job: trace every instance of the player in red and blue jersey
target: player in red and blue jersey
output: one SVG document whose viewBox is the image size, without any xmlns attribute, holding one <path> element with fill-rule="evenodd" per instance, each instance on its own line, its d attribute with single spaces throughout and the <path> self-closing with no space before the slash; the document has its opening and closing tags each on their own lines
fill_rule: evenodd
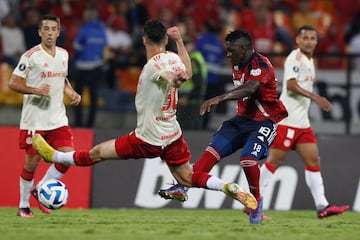
<svg viewBox="0 0 360 240">
<path fill-rule="evenodd" d="M 273 66 L 267 58 L 254 50 L 252 43 L 252 39 L 249 33 L 243 30 L 236 30 L 229 33 L 226 37 L 226 51 L 227 57 L 231 60 L 233 77 L 235 88 L 229 91 L 205 101 L 200 108 L 200 116 L 211 110 L 211 107 L 218 104 L 222 101 L 237 100 L 237 112 L 235 116 L 228 120 L 223 122 L 221 126 L 216 132 L 200 158 L 193 166 L 193 172 L 209 172 L 214 165 L 223 158 L 242 148 L 240 155 L 240 163 L 248 180 L 250 192 L 254 195 L 258 202 L 258 208 L 250 211 L 250 223 L 255 224 L 261 223 L 262 217 L 262 199 L 260 194 L 259 183 L 260 173 L 258 161 L 266 157 L 270 146 L 276 135 L 277 123 L 287 116 L 287 112 L 281 101 L 279 101 L 277 93 L 277 81 L 275 77 Z M 168 199 L 172 199 L 175 194 L 178 198 L 178 189 L 182 186 L 176 185 L 168 189 L 158 191 L 161 196 Z M 181 190 L 186 195 L 186 191 Z"/>
</svg>

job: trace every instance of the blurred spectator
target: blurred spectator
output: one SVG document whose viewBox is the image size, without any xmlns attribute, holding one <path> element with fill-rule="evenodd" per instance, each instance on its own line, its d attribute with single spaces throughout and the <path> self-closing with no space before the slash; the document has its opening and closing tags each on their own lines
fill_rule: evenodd
<svg viewBox="0 0 360 240">
<path fill-rule="evenodd" d="M 66 0 L 56 0 L 54 5 L 49 9 L 49 13 L 59 17 L 61 20 L 61 28 L 65 28 L 65 32 L 69 29 L 70 29 L 73 23 L 76 22 L 82 18 L 82 14 L 83 8 L 82 4 L 78 3 L 82 1 Z"/>
<path fill-rule="evenodd" d="M 82 6 L 83 10 L 85 8 L 93 8 L 97 9 L 98 13 L 98 17 L 102 22 L 106 22 L 108 18 L 108 17 L 112 15 L 112 8 L 113 8 L 109 1 L 99 0 L 75 0 L 80 2 L 79 5 Z"/>
<path fill-rule="evenodd" d="M 249 7 L 239 12 L 235 17 L 235 28 L 247 30 L 253 37 L 254 44 L 254 48 L 261 53 L 272 53 L 276 39 L 276 27 L 273 16 L 272 12 L 270 10 L 270 2 L 267 0 L 254 0 L 249 2 Z"/>
<path fill-rule="evenodd" d="M 208 99 L 220 94 L 220 93 L 224 91 L 224 84 L 221 79 L 221 73 L 225 65 L 225 52 L 223 43 L 220 39 L 218 35 L 221 30 L 213 26 L 211 22 L 205 22 L 203 26 L 203 30 L 201 34 L 198 38 L 195 44 L 195 49 L 201 52 L 206 62 L 206 66 L 208 71 L 207 80 L 207 85 L 206 90 L 205 99 Z M 204 116 L 203 129 L 208 129 L 210 122 L 210 114 L 215 111 L 208 112 Z M 218 107 L 222 105 L 218 105 Z"/>
<path fill-rule="evenodd" d="M 336 11 L 337 17 L 339 22 L 343 27 L 346 33 L 348 31 L 351 25 L 351 23 L 353 19 L 360 10 L 360 0 L 342 0 L 336 1 L 338 0 L 333 0 L 332 2 Z"/>
<path fill-rule="evenodd" d="M 144 4 L 141 0 L 132 0 L 128 1 L 128 7 L 127 18 L 129 26 L 130 32 L 131 33 L 138 32 L 142 32 L 142 27 L 148 18 L 148 10 Z"/>
<path fill-rule="evenodd" d="M 193 129 L 199 130 L 203 128 L 203 118 L 199 114 L 199 110 L 202 103 L 204 99 L 206 88 L 207 83 L 206 82 L 207 74 L 206 63 L 204 58 L 200 51 L 195 50 L 195 46 L 191 38 L 184 38 L 184 43 L 190 57 L 192 65 L 192 70 L 193 74 L 191 79 L 187 80 L 179 89 L 179 94 L 178 109 L 177 118 L 183 129 Z"/>
<path fill-rule="evenodd" d="M 17 24 L 15 17 L 12 13 L 9 13 L 8 15 L 3 18 L 2 24 L 1 33 L 3 41 L 3 60 L 11 66 L 14 67 L 16 66 L 19 59 L 21 55 L 25 50 L 25 44 L 24 35 L 22 30 Z"/>
<path fill-rule="evenodd" d="M 164 8 L 161 12 L 159 18 L 159 20 L 163 23 L 166 28 L 168 28 L 178 23 L 176 22 L 172 12 L 170 9 Z M 172 38 L 168 38 L 168 43 L 166 47 L 166 50 L 171 50 L 169 51 L 177 52 L 177 47 L 175 42 Z"/>
<path fill-rule="evenodd" d="M 26 49 L 29 49 L 34 46 L 40 43 L 40 38 L 38 34 L 38 24 L 40 20 L 40 12 L 35 8 L 28 8 L 25 12 L 25 17 L 23 23 L 23 29 Z"/>
<path fill-rule="evenodd" d="M 310 8 L 310 4 L 309 0 L 299 0 L 298 2 L 298 6 L 297 10 L 293 13 L 292 18 L 293 29 L 296 30 L 305 25 L 316 26 L 317 21 L 313 13 Z"/>
<path fill-rule="evenodd" d="M 358 12 L 358 13 L 354 18 L 351 24 L 350 29 L 346 36 L 346 41 L 348 41 L 349 45 L 349 53 L 355 54 L 359 54 L 360 55 L 360 12 Z M 354 58 L 353 64 L 356 71 L 360 72 L 360 56 L 359 56 Z"/>
<path fill-rule="evenodd" d="M 142 0 L 143 4 L 147 7 L 149 18 L 156 19 L 160 19 L 160 16 L 164 10 L 165 9 L 166 9 L 170 12 L 173 17 L 175 22 L 179 21 L 180 16 L 184 10 L 185 4 L 184 5 L 184 0 Z"/>
<path fill-rule="evenodd" d="M 89 88 L 90 98 L 89 114 L 85 126 L 83 122 L 83 109 L 81 104 L 75 108 L 75 125 L 79 127 L 84 126 L 89 128 L 94 126 L 97 108 L 98 86 L 98 82 L 103 80 L 104 50 L 107 44 L 105 28 L 102 23 L 98 18 L 98 13 L 96 8 L 88 7 L 83 12 L 84 25 L 80 28 L 74 43 L 75 57 L 75 65 L 76 71 L 74 81 L 75 79 L 75 89 L 79 94 L 83 94 L 85 86 Z"/>
<path fill-rule="evenodd" d="M 10 10 L 10 6 L 7 0 L 0 0 L 0 21 L 6 16 L 9 14 Z"/>
<path fill-rule="evenodd" d="M 202 29 L 203 25 L 207 22 L 211 22 L 211 25 L 217 28 L 221 28 L 220 15 L 219 9 L 221 9 L 217 0 L 184 0 L 184 2 L 183 15 L 187 15 L 192 16 L 193 19 L 195 24 L 195 28 L 199 33 Z"/>
<path fill-rule="evenodd" d="M 344 32 L 343 28 L 339 25 L 335 23 L 333 23 L 328 30 L 326 34 L 323 38 L 319 40 L 319 43 L 317 47 L 316 53 L 323 54 L 334 54 L 334 56 L 323 56 L 318 58 L 318 68 L 323 69 L 341 69 L 345 68 L 346 64 L 345 58 L 340 55 L 345 53 L 346 47 L 344 39 Z"/>
<path fill-rule="evenodd" d="M 129 63 L 129 58 L 131 53 L 132 41 L 130 34 L 126 31 L 127 27 L 123 20 L 119 17 L 115 16 L 111 21 L 110 26 L 106 27 L 106 35 L 108 43 L 107 45 L 108 51 L 109 57 L 108 55 L 107 66 L 108 68 L 106 74 L 106 78 L 107 86 L 111 89 L 116 89 L 116 69 L 129 67 L 130 61 Z"/>
<path fill-rule="evenodd" d="M 26 12 L 27 12 L 28 9 L 36 9 L 39 13 L 41 15 L 47 14 L 48 12 L 48 10 L 52 3 L 52 1 L 44 0 L 20 0 L 19 5 L 20 13 L 22 14 Z"/>
</svg>

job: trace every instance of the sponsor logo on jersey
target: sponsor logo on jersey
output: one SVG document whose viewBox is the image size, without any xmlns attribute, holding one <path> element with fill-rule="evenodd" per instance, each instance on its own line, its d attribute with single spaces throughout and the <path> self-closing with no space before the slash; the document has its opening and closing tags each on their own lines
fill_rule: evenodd
<svg viewBox="0 0 360 240">
<path fill-rule="evenodd" d="M 253 69 L 250 71 L 250 75 L 253 76 L 259 76 L 261 73 L 261 69 L 259 68 L 255 69 Z"/>
</svg>

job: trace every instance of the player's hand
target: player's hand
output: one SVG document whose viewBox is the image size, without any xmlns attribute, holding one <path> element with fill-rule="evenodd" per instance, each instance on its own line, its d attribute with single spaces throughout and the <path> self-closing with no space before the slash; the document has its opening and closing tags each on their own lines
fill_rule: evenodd
<svg viewBox="0 0 360 240">
<path fill-rule="evenodd" d="M 71 105 L 78 106 L 81 101 L 81 95 L 79 95 L 79 94 L 75 92 L 70 96 L 71 100 Z"/>
<path fill-rule="evenodd" d="M 182 71 L 178 71 L 175 76 L 175 79 L 173 81 L 173 87 L 178 88 L 186 81 L 190 78 L 189 74 L 186 72 Z"/>
<path fill-rule="evenodd" d="M 318 105 L 319 105 L 321 109 L 327 112 L 328 112 L 332 109 L 332 105 L 325 97 L 319 96 L 315 99 L 315 100 Z"/>
<path fill-rule="evenodd" d="M 220 100 L 220 98 L 219 97 L 215 97 L 213 98 L 212 98 L 208 100 L 207 100 L 201 105 L 200 110 L 200 115 L 203 116 L 206 112 L 210 112 L 212 106 L 219 104 Z"/>
<path fill-rule="evenodd" d="M 34 94 L 41 96 L 48 96 L 49 94 L 50 89 L 50 85 L 48 84 L 43 84 L 38 88 L 37 88 L 35 93 Z"/>
<path fill-rule="evenodd" d="M 176 41 L 180 41 L 181 40 L 182 42 L 182 38 L 179 28 L 176 26 L 172 26 L 174 27 L 171 27 L 167 29 L 167 33 L 172 39 Z"/>
</svg>

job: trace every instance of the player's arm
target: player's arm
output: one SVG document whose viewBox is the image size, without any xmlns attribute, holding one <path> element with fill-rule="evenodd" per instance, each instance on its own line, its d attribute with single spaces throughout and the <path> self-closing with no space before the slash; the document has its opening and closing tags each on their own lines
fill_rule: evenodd
<svg viewBox="0 0 360 240">
<path fill-rule="evenodd" d="M 81 100 L 81 96 L 73 89 L 69 80 L 67 79 L 69 78 L 65 78 L 64 93 L 68 96 L 70 97 L 71 101 L 71 105 L 77 105 L 79 104 Z"/>
<path fill-rule="evenodd" d="M 172 26 L 174 27 L 170 27 L 167 31 L 167 34 L 175 41 L 177 46 L 178 54 L 183 63 L 184 63 L 186 70 L 187 79 L 190 79 L 192 76 L 192 67 L 191 60 L 187 51 L 184 45 L 182 37 L 178 27 L 176 26 Z"/>
<path fill-rule="evenodd" d="M 18 75 L 12 74 L 8 84 L 9 88 L 16 92 L 24 94 L 34 94 L 40 96 L 48 96 L 50 88 L 50 85 L 46 84 L 43 84 L 39 87 L 38 88 L 29 86 L 26 84 L 26 80 Z"/>
<path fill-rule="evenodd" d="M 257 91 L 261 84 L 259 81 L 254 80 L 250 80 L 245 83 L 245 84 L 228 91 L 223 94 L 219 95 L 207 100 L 201 105 L 200 110 L 200 115 L 204 115 L 206 112 L 210 112 L 212 106 L 216 105 L 223 101 L 234 100 L 238 100 L 252 95 Z"/>
<path fill-rule="evenodd" d="M 183 82 L 190 78 L 189 77 L 187 74 L 187 72 L 181 71 L 175 74 L 174 72 L 168 71 L 163 71 L 160 73 L 160 77 L 166 81 L 169 82 L 171 87 L 179 88 Z"/>
<path fill-rule="evenodd" d="M 327 111 L 327 112 L 331 110 L 332 106 L 332 104 L 324 97 L 318 95 L 312 92 L 306 90 L 301 87 L 297 82 L 295 78 L 292 78 L 287 81 L 287 90 L 289 90 L 299 95 L 309 98 L 319 105 L 322 110 Z"/>
</svg>

